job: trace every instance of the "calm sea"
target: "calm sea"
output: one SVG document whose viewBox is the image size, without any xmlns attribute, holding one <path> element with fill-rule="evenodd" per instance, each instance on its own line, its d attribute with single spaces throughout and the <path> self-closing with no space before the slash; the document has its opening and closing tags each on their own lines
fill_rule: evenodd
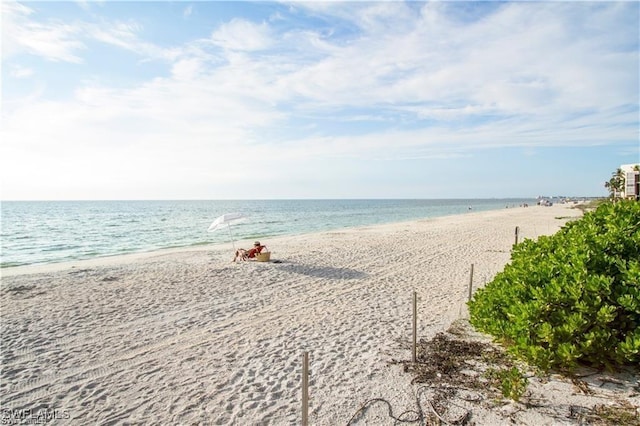
<svg viewBox="0 0 640 426">
<path fill-rule="evenodd" d="M 231 242 L 227 230 L 208 233 L 207 228 L 220 215 L 231 212 L 240 212 L 250 216 L 246 222 L 231 227 L 234 240 L 252 239 L 266 239 L 276 236 L 308 233 L 335 229 L 443 216 L 473 211 L 495 210 L 524 203 L 535 204 L 535 199 L 458 199 L 454 200 L 276 200 L 232 201 L 77 201 L 1 202 L 1 267 L 61 262 L 130 253 L 152 251 L 165 248 L 193 246 Z"/>
</svg>

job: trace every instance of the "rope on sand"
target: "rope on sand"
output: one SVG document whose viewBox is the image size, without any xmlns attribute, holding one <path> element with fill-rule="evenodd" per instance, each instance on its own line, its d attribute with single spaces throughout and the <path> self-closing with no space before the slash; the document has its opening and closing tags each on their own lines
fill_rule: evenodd
<svg viewBox="0 0 640 426">
<path fill-rule="evenodd" d="M 355 425 L 357 421 L 361 419 L 371 407 L 378 403 L 381 403 L 387 406 L 389 417 L 394 420 L 394 426 L 403 423 L 407 424 L 414 423 L 425 426 L 428 424 L 420 400 L 420 395 L 429 388 L 424 386 L 419 388 L 416 394 L 416 400 L 417 410 L 406 410 L 396 417 L 394 414 L 392 404 L 387 400 L 383 398 L 377 398 L 371 399 L 364 403 L 361 407 L 351 418 L 348 422 L 347 426 Z M 448 425 L 466 425 L 471 416 L 471 411 L 452 403 L 450 400 L 448 403 L 455 405 L 464 411 L 462 415 L 455 419 L 445 419 L 442 414 L 438 413 L 433 403 L 430 399 L 425 399 L 430 410 L 440 422 L 439 424 Z"/>
<path fill-rule="evenodd" d="M 424 425 L 424 416 L 419 403 L 418 406 L 420 411 L 408 410 L 400 414 L 398 417 L 394 416 L 392 406 L 390 402 L 383 398 L 375 398 L 367 401 L 362 406 L 352 417 L 347 424 L 347 426 L 354 424 L 352 422 L 356 421 L 366 413 L 371 407 L 377 403 L 384 403 L 388 409 L 388 415 L 396 422 L 393 424 L 404 423 L 415 423 L 420 422 Z M 402 418 L 412 413 L 416 417 L 408 419 L 404 419 Z"/>
</svg>

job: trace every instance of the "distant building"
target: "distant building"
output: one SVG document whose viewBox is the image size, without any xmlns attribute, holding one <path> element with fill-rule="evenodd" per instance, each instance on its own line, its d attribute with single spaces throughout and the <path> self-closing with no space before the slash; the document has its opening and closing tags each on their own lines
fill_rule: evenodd
<svg viewBox="0 0 640 426">
<path fill-rule="evenodd" d="M 638 200 L 640 199 L 640 177 L 639 164 L 629 164 L 625 165 L 621 165 L 620 168 L 624 175 L 624 185 L 623 190 L 622 197 L 627 199 Z"/>
</svg>

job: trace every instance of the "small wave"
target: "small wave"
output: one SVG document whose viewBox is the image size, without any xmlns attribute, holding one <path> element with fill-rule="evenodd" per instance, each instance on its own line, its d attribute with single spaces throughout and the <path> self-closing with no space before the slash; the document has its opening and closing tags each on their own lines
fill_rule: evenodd
<svg viewBox="0 0 640 426">
<path fill-rule="evenodd" d="M 79 256 L 86 257 L 95 257 L 104 256 L 105 254 L 104 252 L 96 251 L 87 251 L 79 253 Z"/>
<path fill-rule="evenodd" d="M 189 244 L 185 244 L 185 246 L 202 246 L 211 244 L 210 242 L 206 241 L 202 241 L 200 242 L 196 242 Z"/>
<path fill-rule="evenodd" d="M 4 268 L 8 268 L 12 267 L 28 265 L 28 263 L 24 262 L 0 262 L 0 269 Z"/>
<path fill-rule="evenodd" d="M 57 244 L 59 245 L 57 245 L 42 248 L 41 252 L 54 252 L 68 250 L 74 250 L 79 248 L 82 246 L 76 245 Z"/>
<path fill-rule="evenodd" d="M 34 238 L 33 236 L 29 235 L 12 236 L 9 234 L 2 234 L 2 237 L 7 237 L 11 236 L 14 240 L 33 240 Z"/>
</svg>

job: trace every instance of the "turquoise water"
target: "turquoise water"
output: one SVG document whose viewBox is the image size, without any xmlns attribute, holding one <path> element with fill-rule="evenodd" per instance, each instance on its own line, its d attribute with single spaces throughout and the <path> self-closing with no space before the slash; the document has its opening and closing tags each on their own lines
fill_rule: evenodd
<svg viewBox="0 0 640 426">
<path fill-rule="evenodd" d="M 342 228 L 395 222 L 463 213 L 469 211 L 469 206 L 474 211 L 495 210 L 524 203 L 535 204 L 535 199 L 487 199 L 459 200 L 291 200 L 217 201 L 75 201 L 1 202 L 1 267 L 61 262 L 130 253 L 152 251 L 165 248 L 194 246 L 230 242 L 230 237 L 226 230 L 209 233 L 206 228 L 220 215 L 231 212 L 239 212 L 249 215 L 248 221 L 231 227 L 234 240 L 253 239 L 266 240 L 270 237 L 324 231 Z"/>
</svg>

